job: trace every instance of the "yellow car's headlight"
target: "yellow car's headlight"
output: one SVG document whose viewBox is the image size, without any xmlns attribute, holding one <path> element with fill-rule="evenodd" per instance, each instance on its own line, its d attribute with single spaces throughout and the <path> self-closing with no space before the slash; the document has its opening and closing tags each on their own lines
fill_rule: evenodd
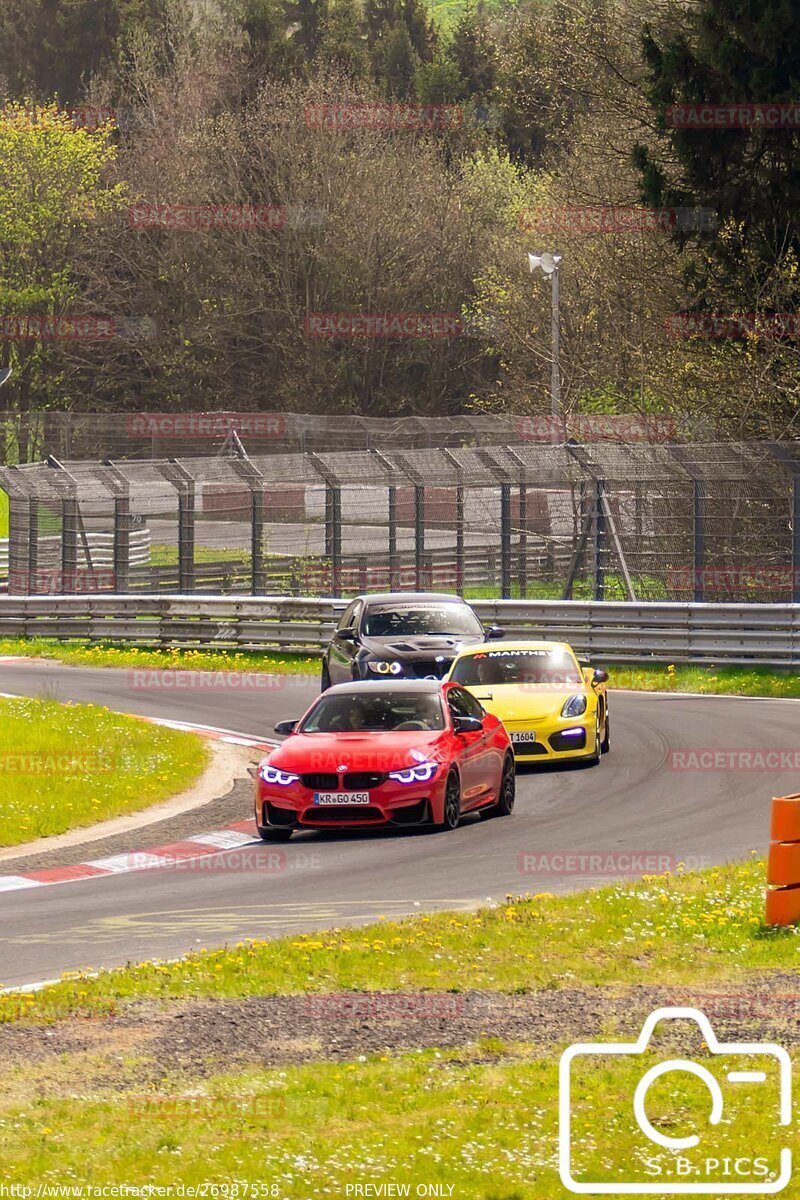
<svg viewBox="0 0 800 1200">
<path fill-rule="evenodd" d="M 583 715 L 587 709 L 587 699 L 585 694 L 581 693 L 569 697 L 562 707 L 561 714 L 562 717 L 573 718 Z"/>
</svg>

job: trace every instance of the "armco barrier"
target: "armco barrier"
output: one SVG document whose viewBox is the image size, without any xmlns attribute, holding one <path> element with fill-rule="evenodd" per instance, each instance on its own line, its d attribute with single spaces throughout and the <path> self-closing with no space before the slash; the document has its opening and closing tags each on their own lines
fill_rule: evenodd
<svg viewBox="0 0 800 1200">
<path fill-rule="evenodd" d="M 800 921 L 800 793 L 791 796 L 772 799 L 771 840 L 769 849 L 767 882 L 771 886 L 767 893 L 766 918 L 768 925 L 790 925 Z"/>
<path fill-rule="evenodd" d="M 509 637 L 540 637 L 571 642 L 576 651 L 595 662 L 612 661 L 800 667 L 800 604 L 739 605 L 549 601 L 480 600 L 471 605 L 485 625 L 501 624 Z M 95 642 L 104 640 L 142 646 L 233 647 L 241 649 L 276 649 L 318 652 L 325 645 L 348 599 L 198 595 L 117 595 L 106 593 L 63 596 L 0 597 L 0 637 L 38 637 Z"/>
</svg>

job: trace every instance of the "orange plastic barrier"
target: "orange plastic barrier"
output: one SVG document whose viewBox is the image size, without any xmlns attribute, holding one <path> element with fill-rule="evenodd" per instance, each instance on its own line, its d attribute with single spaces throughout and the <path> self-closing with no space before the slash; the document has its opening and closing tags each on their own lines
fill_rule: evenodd
<svg viewBox="0 0 800 1200">
<path fill-rule="evenodd" d="M 772 802 L 771 837 L 768 860 L 767 883 L 771 885 L 766 897 L 766 920 L 768 925 L 789 925 L 800 922 L 800 793 L 791 796 L 774 798 Z"/>
</svg>

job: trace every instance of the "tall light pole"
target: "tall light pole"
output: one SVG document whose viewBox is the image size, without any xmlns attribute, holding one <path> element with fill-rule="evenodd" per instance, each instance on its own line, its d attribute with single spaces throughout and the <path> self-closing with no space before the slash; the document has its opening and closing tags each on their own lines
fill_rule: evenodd
<svg viewBox="0 0 800 1200">
<path fill-rule="evenodd" d="M 551 280 L 552 294 L 552 358 L 551 381 L 551 415 L 556 418 L 562 418 L 560 366 L 560 312 L 559 267 L 562 261 L 561 255 L 545 252 L 538 255 L 528 254 L 529 265 L 532 274 L 539 270 Z"/>
</svg>

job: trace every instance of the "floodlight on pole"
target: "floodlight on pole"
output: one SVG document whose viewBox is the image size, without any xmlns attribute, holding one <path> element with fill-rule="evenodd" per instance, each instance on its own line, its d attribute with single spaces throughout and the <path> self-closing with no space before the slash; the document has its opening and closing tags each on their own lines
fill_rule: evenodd
<svg viewBox="0 0 800 1200">
<path fill-rule="evenodd" d="M 560 347 L 560 303 L 559 268 L 562 261 L 562 255 L 545 252 L 535 255 L 528 252 L 528 260 L 531 273 L 541 271 L 543 275 L 551 280 L 552 290 L 552 358 L 551 385 L 551 412 L 554 417 L 561 417 Z"/>
</svg>

